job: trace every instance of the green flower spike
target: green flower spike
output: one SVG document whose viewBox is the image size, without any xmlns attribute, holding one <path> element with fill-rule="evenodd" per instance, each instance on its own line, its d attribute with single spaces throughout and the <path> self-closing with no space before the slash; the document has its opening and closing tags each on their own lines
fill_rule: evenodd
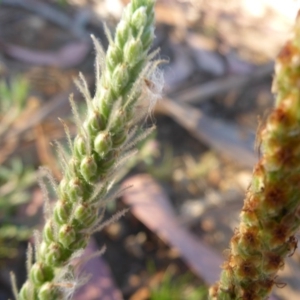
<svg viewBox="0 0 300 300">
<path fill-rule="evenodd" d="M 27 267 L 28 271 L 28 278 L 18 294 L 13 281 L 15 296 L 17 300 L 52 300 L 69 299 L 78 283 L 70 284 L 70 278 L 75 278 L 70 263 L 73 257 L 78 256 L 87 244 L 91 234 L 101 228 L 101 221 L 106 202 L 110 197 L 108 193 L 121 165 L 132 151 L 136 142 L 140 140 L 138 121 L 144 119 L 153 106 L 153 102 L 157 97 L 157 91 L 162 85 L 157 67 L 162 61 L 151 61 L 157 53 L 147 54 L 154 37 L 154 6 L 155 0 L 133 0 L 126 8 L 113 39 L 106 28 L 106 32 L 110 43 L 106 56 L 100 43 L 93 37 L 96 53 L 96 92 L 93 99 L 90 94 L 83 76 L 76 82 L 87 103 L 87 117 L 85 121 L 80 120 L 76 106 L 71 97 L 70 101 L 78 131 L 78 134 L 72 142 L 67 126 L 64 124 L 70 148 L 71 155 L 64 152 L 63 148 L 58 143 L 58 148 L 64 173 L 63 179 L 55 189 L 58 199 L 54 207 L 46 204 L 45 215 L 46 223 L 42 235 L 36 239 L 34 264 L 31 251 L 28 255 Z M 148 87 L 150 81 L 156 89 L 154 94 Z M 118 213 L 115 218 L 123 215 Z M 150 129 L 144 131 L 150 134 Z M 50 178 L 51 182 L 55 185 L 54 181 Z"/>
<path fill-rule="evenodd" d="M 231 240 L 228 260 L 224 263 L 220 281 L 210 289 L 210 299 L 229 300 L 261 300 L 266 299 L 274 285 L 282 285 L 277 278 L 277 272 L 284 267 L 284 258 L 293 254 L 297 246 L 297 241 L 294 236 L 300 225 L 300 191 L 299 187 L 300 177 L 300 91 L 299 87 L 300 77 L 300 20 L 299 15 L 296 20 L 293 38 L 285 44 L 277 59 L 275 69 L 276 73 L 273 83 L 273 90 L 277 95 L 275 107 L 258 137 L 261 142 L 262 157 L 254 169 L 252 181 L 247 193 L 241 215 L 241 221 Z"/>
</svg>

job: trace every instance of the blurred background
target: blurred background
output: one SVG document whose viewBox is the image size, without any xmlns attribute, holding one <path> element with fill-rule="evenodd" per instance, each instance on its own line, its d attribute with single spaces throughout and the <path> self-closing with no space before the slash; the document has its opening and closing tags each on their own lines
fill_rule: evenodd
<svg viewBox="0 0 300 300">
<path fill-rule="evenodd" d="M 255 148 L 255 135 L 272 107 L 274 99 L 271 90 L 274 60 L 284 42 L 288 39 L 300 4 L 298 0 L 273 1 L 269 0 L 158 0 L 156 5 L 157 27 L 153 48 L 161 48 L 159 57 L 170 62 L 164 66 L 165 84 L 162 98 L 158 102 L 148 123 L 157 125 L 157 132 L 138 146 L 141 152 L 121 171 L 119 185 L 133 184 L 136 193 L 126 192 L 124 196 L 109 204 L 107 218 L 120 209 L 131 206 L 132 210 L 124 217 L 96 235 L 87 252 L 107 245 L 107 250 L 101 258 L 96 258 L 78 269 L 78 277 L 82 272 L 93 273 L 93 279 L 76 294 L 75 299 L 186 300 L 206 299 L 207 285 L 217 280 L 220 271 L 219 266 L 226 256 L 229 240 L 239 221 L 238 217 L 255 162 L 259 159 L 259 145 Z M 107 43 L 103 28 L 103 22 L 113 31 L 128 0 L 1 0 L 0 5 L 0 244 L 0 300 L 11 297 L 9 271 L 15 271 L 20 286 L 24 281 L 27 242 L 32 240 L 32 230 L 41 228 L 43 221 L 42 209 L 43 195 L 37 183 L 39 165 L 49 167 L 57 181 L 62 177 L 53 140 L 65 143 L 65 135 L 59 118 L 63 118 L 75 134 L 68 98 L 72 92 L 84 118 L 84 102 L 73 83 L 80 70 L 85 75 L 92 94 L 94 90 L 94 51 L 89 34 L 94 34 L 106 49 Z M 297 249 L 281 272 L 272 299 L 295 300 L 300 298 L 300 253 Z M 147 211 L 140 209 L 145 203 L 152 207 Z M 50 198 L 55 200 L 55 194 L 50 192 Z"/>
</svg>

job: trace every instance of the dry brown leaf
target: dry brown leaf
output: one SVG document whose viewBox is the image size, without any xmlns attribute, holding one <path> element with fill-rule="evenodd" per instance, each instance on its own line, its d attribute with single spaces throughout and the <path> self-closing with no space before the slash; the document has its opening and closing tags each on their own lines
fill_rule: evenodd
<svg viewBox="0 0 300 300">
<path fill-rule="evenodd" d="M 159 185 L 155 182 L 153 178 L 148 175 L 138 175 L 128 179 L 124 182 L 124 186 L 134 186 L 126 191 L 123 198 L 125 203 L 131 206 L 131 212 L 150 229 L 166 242 L 178 249 L 183 259 L 195 274 L 204 279 L 207 283 L 212 284 L 218 279 L 221 270 L 220 267 L 222 261 L 221 257 L 212 249 L 205 245 L 194 237 L 191 233 L 179 225 L 174 212 L 170 204 L 167 196 Z"/>
</svg>

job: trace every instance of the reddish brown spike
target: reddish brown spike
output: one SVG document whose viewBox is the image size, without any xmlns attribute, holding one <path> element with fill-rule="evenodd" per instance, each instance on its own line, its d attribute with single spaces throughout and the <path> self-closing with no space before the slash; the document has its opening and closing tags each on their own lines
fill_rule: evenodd
<svg viewBox="0 0 300 300">
<path fill-rule="evenodd" d="M 293 45 L 291 41 L 288 41 L 284 46 L 279 53 L 277 57 L 277 60 L 281 63 L 287 65 L 285 64 L 289 64 L 292 59 L 293 56 L 298 52 L 297 48 Z"/>
</svg>

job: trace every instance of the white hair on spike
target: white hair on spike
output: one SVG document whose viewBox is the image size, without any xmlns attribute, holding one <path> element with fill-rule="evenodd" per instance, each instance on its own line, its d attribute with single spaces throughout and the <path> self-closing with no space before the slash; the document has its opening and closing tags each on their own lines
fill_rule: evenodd
<svg viewBox="0 0 300 300">
<path fill-rule="evenodd" d="M 91 230 L 91 234 L 101 231 L 104 228 L 111 224 L 116 222 L 117 221 L 126 214 L 129 210 L 129 208 L 126 208 L 116 213 L 110 218 L 102 223 L 99 224 L 99 223 L 94 226 Z"/>
<path fill-rule="evenodd" d="M 21 298 L 18 295 L 18 290 L 17 286 L 16 277 L 14 273 L 12 272 L 10 272 L 10 280 L 11 282 L 13 295 L 16 300 L 18 300 Z"/>
<path fill-rule="evenodd" d="M 42 239 L 41 234 L 38 230 L 34 230 L 33 232 L 34 242 L 34 257 L 36 262 L 38 259 L 38 250 L 40 247 L 41 241 Z"/>
<path fill-rule="evenodd" d="M 98 39 L 96 39 L 94 35 L 91 35 L 94 45 L 96 54 L 95 64 L 96 86 L 96 96 L 99 96 L 100 94 L 101 83 L 100 85 L 101 74 L 104 72 L 106 66 L 105 59 L 106 55 L 102 45 Z"/>
<path fill-rule="evenodd" d="M 147 94 L 149 101 L 149 111 L 150 113 L 153 109 L 158 99 L 161 98 L 162 93 L 164 85 L 164 80 L 163 71 L 157 67 L 149 74 L 149 78 L 145 78 L 145 82 L 147 93 Z"/>
<path fill-rule="evenodd" d="M 33 248 L 31 244 L 29 242 L 28 245 L 26 255 L 27 256 L 26 261 L 26 270 L 28 276 L 29 274 L 33 264 Z"/>
<path fill-rule="evenodd" d="M 53 142 L 56 148 L 56 151 L 57 153 L 60 166 L 64 173 L 68 168 L 68 159 L 67 155 L 62 146 L 57 140 L 54 140 Z"/>
<path fill-rule="evenodd" d="M 74 97 L 72 93 L 69 98 L 70 106 L 71 104 L 72 111 L 75 121 L 75 123 L 79 132 L 83 132 L 82 136 L 85 140 L 87 145 L 88 153 L 89 154 L 91 154 L 91 145 L 90 136 L 82 124 L 83 124 L 82 120 L 80 118 L 79 114 L 78 109 L 74 100 Z"/>
<path fill-rule="evenodd" d="M 137 145 L 137 143 L 138 143 L 146 139 L 156 128 L 156 126 L 153 126 L 149 128 L 144 130 L 143 132 L 139 133 L 138 133 L 134 136 L 132 140 L 128 140 L 128 141 L 124 146 L 124 151 L 130 150 L 131 149 Z"/>
<path fill-rule="evenodd" d="M 84 98 L 86 102 L 88 108 L 91 109 L 93 106 L 92 102 L 92 98 L 89 90 L 88 87 L 87 83 L 82 73 L 80 71 L 79 76 L 79 78 L 74 80 L 74 82 L 78 89 L 80 91 Z"/>
<path fill-rule="evenodd" d="M 101 199 L 101 200 L 97 206 L 97 209 L 99 209 L 106 206 L 108 202 L 109 202 L 121 196 L 124 192 L 125 191 L 132 187 L 132 185 L 129 186 L 122 188 L 115 189 L 117 190 L 110 194 L 109 194 L 103 199 Z"/>
<path fill-rule="evenodd" d="M 42 192 L 44 202 L 43 209 L 43 213 L 45 220 L 49 219 L 51 216 L 51 207 L 50 203 L 49 194 L 48 190 L 43 178 L 44 172 L 43 168 L 40 168 L 38 176 L 38 183 L 40 188 Z"/>
</svg>

